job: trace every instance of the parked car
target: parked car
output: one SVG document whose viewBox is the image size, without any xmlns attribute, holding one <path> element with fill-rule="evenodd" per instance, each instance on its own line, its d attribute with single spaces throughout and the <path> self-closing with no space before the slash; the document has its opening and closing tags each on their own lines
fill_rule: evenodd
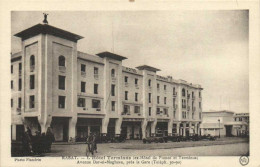
<svg viewBox="0 0 260 167">
<path fill-rule="evenodd" d="M 168 136 L 167 139 L 168 137 L 168 141 L 176 142 L 180 142 L 181 141 L 180 137 L 181 139 L 181 136 L 175 134 L 172 136 Z"/>
<path fill-rule="evenodd" d="M 166 137 L 161 136 L 161 134 L 155 134 L 157 135 L 153 135 L 150 137 L 144 138 L 143 141 L 144 145 L 146 143 L 153 143 L 151 142 L 159 143 L 168 142 L 168 137 L 164 136 Z"/>
<path fill-rule="evenodd" d="M 115 135 L 115 137 L 114 138 L 110 138 L 112 139 L 111 142 L 117 142 L 115 143 L 121 142 L 119 143 L 124 142 L 125 142 L 126 138 L 126 135 L 121 134 L 119 135 Z"/>
<path fill-rule="evenodd" d="M 201 136 L 201 140 L 208 140 L 212 141 L 216 140 L 216 137 L 215 136 L 211 136 L 210 134 L 206 135 Z"/>
</svg>

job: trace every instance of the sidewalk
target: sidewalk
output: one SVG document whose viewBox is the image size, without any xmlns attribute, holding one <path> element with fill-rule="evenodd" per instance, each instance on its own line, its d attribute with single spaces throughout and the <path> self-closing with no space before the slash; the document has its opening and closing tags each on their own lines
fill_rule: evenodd
<svg viewBox="0 0 260 167">
<path fill-rule="evenodd" d="M 145 150 L 164 149 L 180 148 L 189 147 L 207 146 L 216 145 L 234 144 L 237 143 L 247 143 L 249 142 L 248 139 L 244 138 L 230 137 L 232 138 L 226 137 L 225 138 L 221 138 L 216 140 L 217 141 L 196 141 L 178 142 L 159 143 L 144 144 L 140 141 L 136 142 L 128 142 L 123 144 L 123 143 L 116 144 L 112 146 L 110 146 L 110 148 L 119 149 L 126 149 Z"/>
</svg>

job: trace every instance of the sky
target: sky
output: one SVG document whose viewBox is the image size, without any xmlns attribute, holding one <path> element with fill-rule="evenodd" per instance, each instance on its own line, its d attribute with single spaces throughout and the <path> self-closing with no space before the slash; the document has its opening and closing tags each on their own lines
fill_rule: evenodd
<svg viewBox="0 0 260 167">
<path fill-rule="evenodd" d="M 249 112 L 249 100 L 248 39 L 249 32 L 248 21 L 248 10 L 179 10 L 175 11 L 89 11 L 65 12 L 61 11 L 19 12 L 11 12 L 12 54 L 21 50 L 21 43 L 20 39 L 12 35 L 43 21 L 43 12 L 48 13 L 48 21 L 50 25 L 66 30 L 85 37 L 78 41 L 78 50 L 90 54 L 96 54 L 105 51 L 109 51 L 129 58 L 123 61 L 124 66 L 135 68 L 140 65 L 149 65 L 163 70 L 157 73 L 163 76 L 171 75 L 174 79 L 182 79 L 195 84 L 199 84 L 203 87 L 202 98 L 203 111 L 212 110 L 230 110 L 236 112 Z"/>
</svg>

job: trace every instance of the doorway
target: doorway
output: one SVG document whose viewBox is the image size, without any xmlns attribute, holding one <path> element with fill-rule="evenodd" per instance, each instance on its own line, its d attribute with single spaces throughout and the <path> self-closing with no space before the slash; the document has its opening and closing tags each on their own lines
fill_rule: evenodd
<svg viewBox="0 0 260 167">
<path fill-rule="evenodd" d="M 232 135 L 232 125 L 227 125 L 225 126 L 226 128 L 226 135 L 227 137 L 231 137 Z"/>
</svg>

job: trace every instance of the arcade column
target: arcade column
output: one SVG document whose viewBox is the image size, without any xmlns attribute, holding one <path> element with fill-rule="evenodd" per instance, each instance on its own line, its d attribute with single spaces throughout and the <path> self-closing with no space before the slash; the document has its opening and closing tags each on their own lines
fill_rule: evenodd
<svg viewBox="0 0 260 167">
<path fill-rule="evenodd" d="M 118 118 L 117 120 L 116 118 L 115 125 L 115 133 L 116 135 L 121 134 L 121 130 L 122 118 Z"/>
</svg>

